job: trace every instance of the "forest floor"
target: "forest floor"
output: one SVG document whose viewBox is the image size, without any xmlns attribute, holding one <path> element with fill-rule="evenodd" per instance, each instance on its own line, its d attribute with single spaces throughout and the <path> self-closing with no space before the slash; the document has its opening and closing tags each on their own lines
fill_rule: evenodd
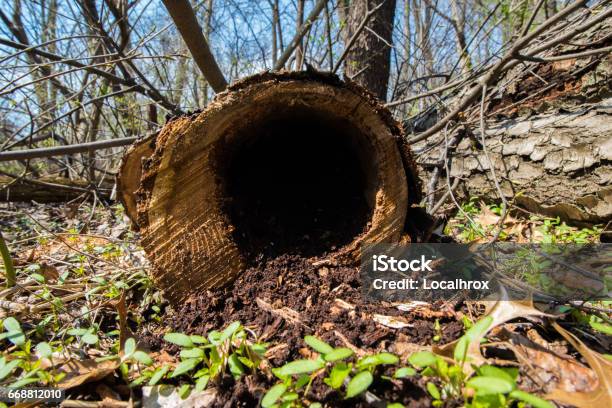
<svg viewBox="0 0 612 408">
<path fill-rule="evenodd" d="M 0 222 L 17 271 L 17 286 L 0 290 L 1 335 L 0 385 L 58 386 L 66 390 L 69 399 L 63 406 L 104 406 L 190 406 L 387 406 L 391 407 L 450 406 L 552 406 L 548 399 L 579 406 L 610 406 L 612 373 L 610 354 L 612 333 L 610 301 L 577 305 L 535 305 L 530 302 L 443 302 L 371 303 L 362 299 L 358 268 L 340 267 L 294 255 L 258 260 L 229 287 L 208 291 L 173 309 L 147 276 L 148 263 L 121 207 L 76 203 L 61 205 L 10 204 L 0 208 Z M 559 221 L 517 212 L 505 218 L 499 240 L 519 242 L 597 242 L 602 230 L 572 228 Z M 445 232 L 460 242 L 485 241 L 496 234 L 502 211 L 499 207 L 471 201 L 449 222 Z"/>
</svg>

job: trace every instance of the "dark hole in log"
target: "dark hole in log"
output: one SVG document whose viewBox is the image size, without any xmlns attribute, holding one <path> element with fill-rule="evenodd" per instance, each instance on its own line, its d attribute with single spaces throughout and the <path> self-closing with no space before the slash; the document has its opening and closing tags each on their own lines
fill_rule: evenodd
<svg viewBox="0 0 612 408">
<path fill-rule="evenodd" d="M 297 112 L 289 110 L 283 113 L 277 112 L 274 118 L 261 118 L 240 130 L 232 140 L 221 165 L 225 170 L 226 212 L 235 228 L 234 235 L 242 253 L 252 260 L 260 254 L 268 257 L 289 253 L 304 256 L 318 256 L 339 249 L 367 230 L 372 214 L 374 188 L 376 176 L 368 143 L 347 120 L 319 112 Z"/>
</svg>

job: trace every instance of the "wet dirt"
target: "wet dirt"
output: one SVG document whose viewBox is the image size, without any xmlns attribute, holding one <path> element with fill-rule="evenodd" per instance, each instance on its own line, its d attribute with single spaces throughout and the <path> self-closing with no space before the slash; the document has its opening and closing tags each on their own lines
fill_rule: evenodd
<svg viewBox="0 0 612 408">
<path fill-rule="evenodd" d="M 167 311 L 163 327 L 190 334 L 205 334 L 237 320 L 257 333 L 262 341 L 269 342 L 276 350 L 267 357 L 275 368 L 295 359 L 306 358 L 303 337 L 310 334 L 320 337 L 335 347 L 350 347 L 366 351 L 393 350 L 397 341 L 426 345 L 432 344 L 434 336 L 439 335 L 438 344 L 445 344 L 461 336 L 463 327 L 448 305 L 436 304 L 422 312 L 402 312 L 393 305 L 367 302 L 362 298 L 358 267 L 317 265 L 316 261 L 296 255 L 283 255 L 268 261 L 261 256 L 229 287 L 210 291 L 189 299 L 180 309 Z M 236 384 L 232 378 L 223 379 L 215 406 L 255 406 L 266 390 L 275 383 L 275 378 L 268 378 L 260 374 L 243 376 Z M 382 380 L 373 384 L 370 389 L 378 397 L 387 401 L 398 401 L 412 407 L 429 406 L 431 400 L 426 396 L 425 385 L 413 379 L 389 382 Z M 336 406 L 369 406 L 364 400 L 356 399 L 345 401 L 340 394 L 332 390 L 317 379 L 309 390 L 308 399 Z M 372 314 L 399 316 L 410 326 L 396 330 L 373 321 Z M 162 333 L 152 330 L 140 333 L 142 342 L 154 351 L 168 346 L 161 341 Z M 437 318 L 440 325 L 440 331 L 433 329 Z M 178 350 L 165 349 L 172 353 Z"/>
</svg>

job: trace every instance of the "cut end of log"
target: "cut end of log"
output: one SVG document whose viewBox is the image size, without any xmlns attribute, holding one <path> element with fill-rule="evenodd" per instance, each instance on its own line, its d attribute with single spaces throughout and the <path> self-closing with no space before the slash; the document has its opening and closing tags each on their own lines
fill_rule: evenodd
<svg viewBox="0 0 612 408">
<path fill-rule="evenodd" d="M 136 145 L 124 157 L 119 184 L 126 212 L 141 231 L 143 246 L 154 267 L 153 278 L 171 300 L 179 301 L 196 292 L 229 283 L 254 259 L 261 255 L 269 257 L 292 254 L 308 257 L 327 257 L 339 262 L 357 262 L 360 244 L 370 242 L 397 242 L 404 229 L 409 203 L 418 201 L 420 188 L 409 149 L 402 142 L 402 131 L 386 109 L 363 88 L 332 76 L 307 73 L 264 73 L 239 82 L 220 94 L 203 112 L 174 119 L 167 123 L 152 144 L 149 140 Z"/>
</svg>

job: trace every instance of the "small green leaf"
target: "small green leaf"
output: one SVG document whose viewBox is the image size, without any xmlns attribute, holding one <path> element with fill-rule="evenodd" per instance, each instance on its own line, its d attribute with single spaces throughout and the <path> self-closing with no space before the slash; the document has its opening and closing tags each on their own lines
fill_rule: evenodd
<svg viewBox="0 0 612 408">
<path fill-rule="evenodd" d="M 471 343 L 475 342 L 479 338 L 483 337 L 490 327 L 493 322 L 493 318 L 491 316 L 487 316 L 475 323 L 471 328 L 467 330 L 465 334 L 460 338 L 455 347 L 454 353 L 454 357 L 455 361 L 460 362 L 466 361 L 468 349 Z"/>
<path fill-rule="evenodd" d="M 435 384 L 431 382 L 428 382 L 426 386 L 428 391 L 432 397 L 436 400 L 440 400 L 441 398 L 440 392 Z"/>
<path fill-rule="evenodd" d="M 2 380 L 12 373 L 13 370 L 17 367 L 18 367 L 21 362 L 21 360 L 15 359 L 16 360 L 12 360 L 0 367 L 0 380 Z"/>
<path fill-rule="evenodd" d="M 164 376 L 169 370 L 170 366 L 165 365 L 160 368 L 156 369 L 153 375 L 149 381 L 148 384 L 149 386 L 153 386 L 157 384 Z"/>
<path fill-rule="evenodd" d="M 241 326 L 240 322 L 236 321 L 234 322 L 233 322 L 227 327 L 222 331 L 221 336 L 220 336 L 218 341 L 221 343 L 230 338 Z"/>
<path fill-rule="evenodd" d="M 20 325 L 18 321 L 13 317 L 7 317 L 3 322 L 3 326 L 6 332 L 18 331 L 21 332 L 22 330 Z"/>
<path fill-rule="evenodd" d="M 0 335 L 0 339 L 8 339 L 9 341 L 15 345 L 20 346 L 24 344 L 25 344 L 26 340 L 25 336 L 22 331 L 11 331 L 9 332 L 3 333 Z"/>
<path fill-rule="evenodd" d="M 124 355 L 127 357 L 131 356 L 136 350 L 136 343 L 134 338 L 129 338 L 125 341 L 124 346 Z"/>
<path fill-rule="evenodd" d="M 395 364 L 399 362 L 399 358 L 395 355 L 390 353 L 382 352 L 384 353 L 379 353 L 374 355 L 363 357 L 365 358 L 360 359 L 356 366 L 359 368 L 364 368 L 369 367 L 386 364 Z"/>
<path fill-rule="evenodd" d="M 263 357 L 267 349 L 268 344 L 266 343 L 256 343 L 251 346 L 251 350 L 261 357 Z"/>
<path fill-rule="evenodd" d="M 478 394 L 482 395 L 495 394 L 505 394 L 510 392 L 514 389 L 514 384 L 505 379 L 494 377 L 477 376 L 470 379 L 467 383 L 467 387 L 474 388 Z"/>
<path fill-rule="evenodd" d="M 534 408 L 554 408 L 555 406 L 551 403 L 538 397 L 523 391 L 519 390 L 514 390 L 508 395 L 512 398 L 520 400 L 525 402 L 530 405 Z"/>
<path fill-rule="evenodd" d="M 310 382 L 311 380 L 310 376 L 307 374 L 301 374 L 295 382 L 294 389 L 299 389 L 301 388 Z"/>
<path fill-rule="evenodd" d="M 192 348 L 190 349 L 185 349 L 181 350 L 180 355 L 180 357 L 184 359 L 191 358 L 204 358 L 205 354 L 204 350 L 200 348 Z"/>
<path fill-rule="evenodd" d="M 38 282 L 40 283 L 44 283 L 45 281 L 45 277 L 42 275 L 38 273 L 31 273 L 30 276 L 32 278 Z"/>
<path fill-rule="evenodd" d="M 590 321 L 589 323 L 592 328 L 598 331 L 607 335 L 612 335 L 612 326 L 604 323 L 602 323 L 595 321 Z"/>
<path fill-rule="evenodd" d="M 236 353 L 232 353 L 228 359 L 228 363 L 230 371 L 234 377 L 240 377 L 245 371 L 245 369 L 242 363 L 240 362 Z"/>
<path fill-rule="evenodd" d="M 137 378 L 130 383 L 129 386 L 131 388 L 137 387 L 143 384 L 146 379 L 146 377 L 145 376 L 141 376 Z"/>
<path fill-rule="evenodd" d="M 264 408 L 268 408 L 273 406 L 280 398 L 284 394 L 287 389 L 287 385 L 281 383 L 275 385 L 268 390 L 264 396 L 261 402 L 261 406 Z"/>
<path fill-rule="evenodd" d="M 37 345 L 35 349 L 37 354 L 40 358 L 49 358 L 51 357 L 53 352 L 51 347 L 48 343 L 44 342 L 42 342 L 38 344 Z"/>
<path fill-rule="evenodd" d="M 199 359 L 188 359 L 183 361 L 179 364 L 177 366 L 169 378 L 173 378 L 181 375 L 186 373 L 190 371 L 196 367 L 200 361 Z"/>
<path fill-rule="evenodd" d="M 87 333 L 81 337 L 81 339 L 84 343 L 92 345 L 94 345 L 98 343 L 99 339 L 97 335 L 91 333 Z"/>
<path fill-rule="evenodd" d="M 181 399 L 186 399 L 189 395 L 191 391 L 191 385 L 189 384 L 185 384 L 181 386 L 178 391 L 178 394 Z"/>
<path fill-rule="evenodd" d="M 164 335 L 164 340 L 177 345 L 184 347 L 193 347 L 194 345 L 190 337 L 184 334 L 180 333 L 166 333 L 168 334 Z"/>
<path fill-rule="evenodd" d="M 297 393 L 293 392 L 287 392 L 289 393 L 285 393 L 281 398 L 282 401 L 284 402 L 288 402 L 293 401 L 299 398 L 299 396 Z"/>
<path fill-rule="evenodd" d="M 316 351 L 321 354 L 325 354 L 330 353 L 334 351 L 334 348 L 325 342 L 313 336 L 306 336 L 305 335 L 304 340 L 308 346 L 309 346 Z"/>
<path fill-rule="evenodd" d="M 428 351 L 423 351 L 412 354 L 407 360 L 414 366 L 419 367 L 425 367 L 430 366 L 436 363 L 438 357 L 432 353 Z"/>
<path fill-rule="evenodd" d="M 13 383 L 8 386 L 10 388 L 21 388 L 29 384 L 35 383 L 39 381 L 38 377 L 34 378 L 30 377 L 26 377 L 19 380 Z"/>
<path fill-rule="evenodd" d="M 362 371 L 352 378 L 347 386 L 346 394 L 345 398 L 347 399 L 358 395 L 366 391 L 373 381 L 373 375 L 368 371 Z"/>
<path fill-rule="evenodd" d="M 220 342 L 221 333 L 219 331 L 213 330 L 208 333 L 208 338 L 209 342 L 215 345 L 219 344 Z"/>
<path fill-rule="evenodd" d="M 280 377 L 287 377 L 293 375 L 308 373 L 315 371 L 324 367 L 324 363 L 320 361 L 316 360 L 295 360 L 297 361 L 290 362 L 275 370 L 275 374 Z"/>
<path fill-rule="evenodd" d="M 384 352 L 376 355 L 375 356 L 381 365 L 382 364 L 397 364 L 399 361 L 399 357 L 391 353 Z"/>
<path fill-rule="evenodd" d="M 149 366 L 153 364 L 153 360 L 152 359 L 146 352 L 140 351 L 138 350 L 133 353 L 133 358 L 140 363 L 145 364 L 143 365 Z"/>
<path fill-rule="evenodd" d="M 352 365 L 344 363 L 345 362 L 341 362 L 334 365 L 328 377 L 324 379 L 325 383 L 334 389 L 338 389 L 342 386 L 344 381 L 351 371 Z"/>
<path fill-rule="evenodd" d="M 403 404 L 399 403 L 395 402 L 397 403 L 391 403 L 387 404 L 386 408 L 405 408 L 405 406 Z"/>
<path fill-rule="evenodd" d="M 403 367 L 399 369 L 394 373 L 393 377 L 399 379 L 399 378 L 403 378 L 415 375 L 416 371 L 411 367 Z"/>
<path fill-rule="evenodd" d="M 198 335 L 191 335 L 189 336 L 190 340 L 194 343 L 201 344 L 207 344 L 208 342 L 208 341 L 205 337 Z"/>
<path fill-rule="evenodd" d="M 501 368 L 489 365 L 483 365 L 478 368 L 478 372 L 479 376 L 490 377 L 496 377 L 514 384 L 518 375 L 518 369 Z"/>
<path fill-rule="evenodd" d="M 198 381 L 196 381 L 194 390 L 197 392 L 203 391 L 205 390 L 207 385 L 208 385 L 208 380 L 210 379 L 210 375 L 203 375 L 202 377 L 198 378 Z"/>
<path fill-rule="evenodd" d="M 348 348 L 338 348 L 334 349 L 330 352 L 324 355 L 324 359 L 329 362 L 346 359 L 354 354 L 352 350 Z"/>
<path fill-rule="evenodd" d="M 72 328 L 74 329 L 70 329 L 65 332 L 69 335 L 74 336 L 82 336 L 87 333 L 88 333 L 88 329 L 82 328 Z"/>
</svg>

